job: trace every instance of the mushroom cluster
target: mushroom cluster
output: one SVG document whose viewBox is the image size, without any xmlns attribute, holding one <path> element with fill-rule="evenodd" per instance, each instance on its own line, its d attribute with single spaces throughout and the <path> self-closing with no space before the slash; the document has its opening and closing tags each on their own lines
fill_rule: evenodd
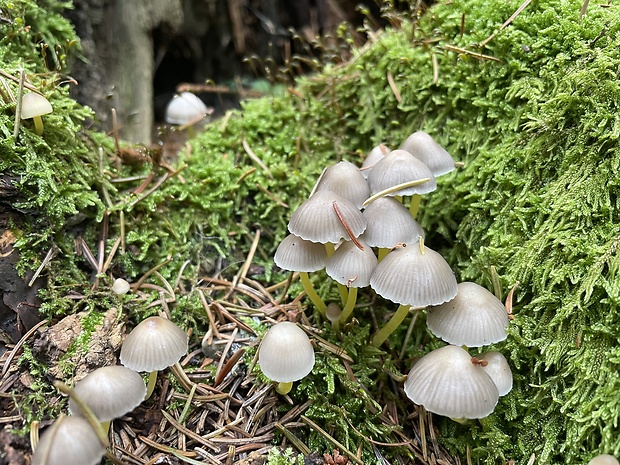
<svg viewBox="0 0 620 465">
<path fill-rule="evenodd" d="M 444 258 L 425 244 L 423 230 L 416 220 L 422 197 L 437 189 L 436 178 L 454 170 L 455 163 L 451 156 L 425 132 L 412 133 L 395 151 L 381 144 L 371 150 L 360 169 L 345 160 L 326 168 L 316 183 L 309 198 L 292 213 L 288 226 L 289 234 L 278 247 L 274 259 L 276 265 L 285 270 L 299 272 L 306 293 L 321 316 L 329 320 L 336 331 L 351 318 L 355 307 L 358 288 L 368 286 L 379 296 L 398 305 L 391 317 L 373 336 L 372 344 L 377 347 L 382 345 L 411 312 L 428 308 L 427 324 L 431 333 L 451 344 L 426 355 L 413 366 L 405 384 L 405 392 L 409 398 L 429 411 L 454 418 L 481 418 L 490 414 L 501 397 L 512 389 L 512 375 L 506 359 L 498 352 L 479 353 L 472 358 L 466 347 L 479 347 L 496 343 L 506 338 L 509 320 L 506 308 L 493 294 L 477 284 L 466 282 L 458 284 L 454 274 Z M 309 274 L 323 269 L 338 287 L 341 302 L 326 304 L 313 287 Z"/>
<path fill-rule="evenodd" d="M 71 415 L 58 418 L 42 435 L 39 443 L 34 452 L 33 465 L 47 465 L 73 463 L 94 464 L 99 463 L 107 447 L 106 435 L 111 421 L 132 411 L 151 395 L 155 384 L 157 372 L 177 363 L 187 351 L 188 343 L 186 333 L 180 328 L 166 318 L 155 316 L 142 320 L 127 337 L 121 349 L 120 357 L 122 365 L 107 366 L 98 368 L 76 383 L 73 389 L 59 383 L 70 397 L 68 408 Z M 147 387 L 139 371 L 149 372 L 149 382 Z"/>
</svg>

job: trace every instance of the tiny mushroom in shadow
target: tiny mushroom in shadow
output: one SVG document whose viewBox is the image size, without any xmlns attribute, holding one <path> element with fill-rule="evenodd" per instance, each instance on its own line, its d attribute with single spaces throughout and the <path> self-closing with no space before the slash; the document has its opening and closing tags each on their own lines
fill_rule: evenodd
<svg viewBox="0 0 620 465">
<path fill-rule="evenodd" d="M 152 316 L 140 322 L 126 338 L 121 348 L 120 359 L 122 365 L 137 372 L 150 372 L 147 388 L 146 399 L 152 394 L 157 377 L 157 372 L 176 364 L 188 351 L 188 341 L 186 333 L 180 328 L 168 319 L 157 316 Z"/>
<path fill-rule="evenodd" d="M 293 382 L 302 379 L 311 372 L 315 362 L 314 350 L 308 336 L 302 329 L 292 322 L 280 322 L 271 327 L 264 337 L 260 345 L 258 362 L 261 370 L 266 377 L 277 383 L 276 391 L 281 394 L 287 394 L 292 388 Z"/>
</svg>

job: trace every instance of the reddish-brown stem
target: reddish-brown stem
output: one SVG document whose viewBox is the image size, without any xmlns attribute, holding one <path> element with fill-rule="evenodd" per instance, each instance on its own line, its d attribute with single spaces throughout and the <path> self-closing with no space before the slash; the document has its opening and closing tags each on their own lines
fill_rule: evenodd
<svg viewBox="0 0 620 465">
<path fill-rule="evenodd" d="M 352 241 L 359 249 L 363 251 L 364 249 L 363 245 L 357 240 L 348 224 L 342 214 L 335 200 L 332 205 L 335 212 L 339 220 Z"/>
</svg>

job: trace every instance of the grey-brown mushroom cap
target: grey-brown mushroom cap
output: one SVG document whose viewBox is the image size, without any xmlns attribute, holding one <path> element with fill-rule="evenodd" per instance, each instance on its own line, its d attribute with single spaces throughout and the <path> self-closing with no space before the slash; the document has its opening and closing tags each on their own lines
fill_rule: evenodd
<svg viewBox="0 0 620 465">
<path fill-rule="evenodd" d="M 450 267 L 440 254 L 425 246 L 421 249 L 420 244 L 413 244 L 396 248 L 388 253 L 376 267 L 370 278 L 370 285 L 377 294 L 393 302 L 414 307 L 425 307 L 431 305 L 436 305 L 453 299 L 457 292 L 457 284 L 455 276 Z"/>
<path fill-rule="evenodd" d="M 364 202 L 370 195 L 370 189 L 368 183 L 357 166 L 347 161 L 341 161 L 326 168 L 316 184 L 314 191 L 326 190 L 331 191 L 350 201 L 356 208 L 361 209 Z"/>
<path fill-rule="evenodd" d="M 142 378 L 137 372 L 123 366 L 106 366 L 95 370 L 76 383 L 74 390 L 75 394 L 88 406 L 100 421 L 109 421 L 122 416 L 131 411 L 145 399 L 146 393 L 146 386 Z M 70 397 L 68 407 L 72 415 L 84 416 L 74 400 Z"/>
<path fill-rule="evenodd" d="M 458 291 L 455 298 L 447 302 L 429 309 L 427 317 L 427 326 L 433 334 L 451 344 L 473 347 L 479 347 L 506 340 L 509 321 L 508 314 L 502 302 L 486 289 L 474 282 L 463 282 L 458 284 Z"/>
<path fill-rule="evenodd" d="M 258 363 L 264 375 L 275 382 L 292 382 L 303 378 L 311 372 L 315 362 L 315 356 L 313 347 L 306 333 L 294 323 L 288 322 L 280 322 L 271 327 L 264 337 L 260 345 Z"/>
<path fill-rule="evenodd" d="M 491 351 L 477 355 L 477 359 L 487 362 L 487 366 L 481 365 L 481 368 L 488 373 L 495 383 L 498 389 L 500 397 L 506 395 L 512 390 L 513 382 L 512 372 L 507 360 L 500 352 L 495 351 Z"/>
<path fill-rule="evenodd" d="M 372 167 L 386 155 L 391 152 L 391 149 L 383 144 L 379 144 L 372 149 L 364 160 L 361 166 L 360 170 L 362 175 L 367 179 L 370 171 Z"/>
<path fill-rule="evenodd" d="M 422 131 L 418 131 L 413 133 L 403 142 L 399 148 L 408 152 L 428 166 L 436 177 L 453 171 L 455 168 L 454 160 L 450 154 L 442 147 L 428 134 Z"/>
<path fill-rule="evenodd" d="M 418 185 L 392 192 L 390 196 L 404 195 L 425 194 L 436 190 L 437 186 L 435 178 L 431 170 L 422 162 L 409 153 L 403 150 L 394 150 L 387 155 L 373 166 L 369 171 L 368 180 L 371 192 L 374 194 L 398 185 L 418 180 L 427 179 L 430 180 Z"/>
<path fill-rule="evenodd" d="M 327 261 L 327 252 L 324 244 L 308 241 L 292 234 L 284 238 L 277 248 L 274 257 L 274 263 L 282 269 L 290 271 L 313 272 L 324 268 Z"/>
<path fill-rule="evenodd" d="M 140 322 L 126 338 L 121 348 L 120 361 L 126 367 L 138 372 L 149 372 L 162 370 L 176 363 L 187 353 L 188 345 L 187 335 L 184 331 L 169 320 L 158 316 L 152 316 Z"/>
<path fill-rule="evenodd" d="M 350 240 L 349 234 L 339 218 L 336 209 L 347 224 L 353 236 L 357 237 L 362 234 L 366 227 L 366 223 L 360 210 L 349 201 L 330 191 L 322 190 L 316 192 L 300 205 L 291 216 L 288 225 L 288 229 L 290 233 L 312 242 L 324 243 L 338 243 L 341 239 Z"/>
<path fill-rule="evenodd" d="M 424 238 L 424 232 L 422 228 L 403 204 L 393 197 L 383 197 L 375 200 L 368 205 L 363 212 L 363 215 L 366 220 L 367 227 L 361 238 L 372 247 L 391 248 L 400 243 L 411 244 L 418 242 L 420 237 Z"/>
<path fill-rule="evenodd" d="M 378 262 L 377 258 L 369 245 L 362 241 L 358 241 L 359 245 L 363 246 L 363 250 L 351 241 L 348 241 L 341 244 L 327 261 L 326 268 L 326 274 L 339 283 L 351 287 L 359 288 L 368 286 L 370 282 L 370 277 Z"/>
<path fill-rule="evenodd" d="M 66 465 L 70 464 L 91 465 L 98 464 L 105 453 L 105 449 L 93 428 L 87 420 L 81 417 L 67 416 L 62 416 L 43 432 L 32 458 L 32 465 Z"/>
<path fill-rule="evenodd" d="M 419 405 L 423 405 L 428 411 L 452 418 L 465 418 L 472 419 L 483 418 L 492 413 L 499 399 L 499 395 L 496 385 L 488 374 L 482 370 L 479 365 L 472 363 L 472 357 L 461 347 L 449 345 L 435 350 L 429 353 L 416 362 L 409 373 L 404 385 L 404 390 L 409 399 Z"/>
</svg>

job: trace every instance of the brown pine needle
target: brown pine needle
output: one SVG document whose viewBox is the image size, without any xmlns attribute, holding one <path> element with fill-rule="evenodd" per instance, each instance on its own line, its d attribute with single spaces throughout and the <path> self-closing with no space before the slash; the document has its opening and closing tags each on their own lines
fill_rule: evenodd
<svg viewBox="0 0 620 465">
<path fill-rule="evenodd" d="M 482 49 L 485 45 L 489 42 L 500 32 L 513 22 L 516 17 L 530 4 L 532 0 L 525 0 L 517 10 L 502 24 L 498 30 L 494 32 L 486 39 L 479 44 Z"/>
</svg>

